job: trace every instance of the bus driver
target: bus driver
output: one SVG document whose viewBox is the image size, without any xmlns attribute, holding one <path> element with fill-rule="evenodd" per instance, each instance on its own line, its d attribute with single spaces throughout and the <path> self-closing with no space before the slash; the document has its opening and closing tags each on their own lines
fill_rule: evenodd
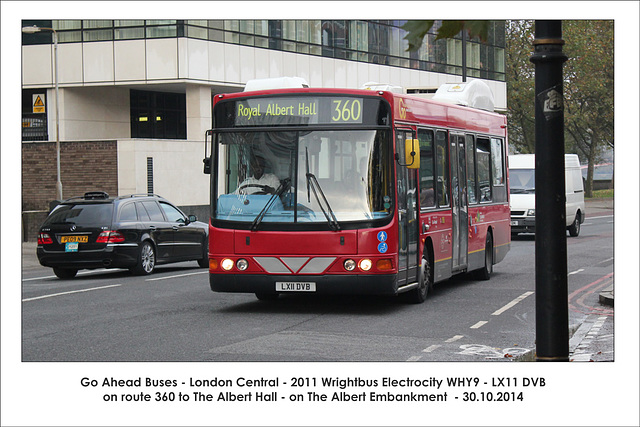
<svg viewBox="0 0 640 427">
<path fill-rule="evenodd" d="M 236 191 L 237 194 L 244 194 L 248 195 L 257 193 L 264 194 L 273 194 L 280 185 L 280 181 L 277 176 L 271 173 L 264 173 L 265 165 L 265 159 L 260 156 L 255 156 L 252 161 L 250 161 L 251 176 L 247 177 L 240 185 Z"/>
</svg>

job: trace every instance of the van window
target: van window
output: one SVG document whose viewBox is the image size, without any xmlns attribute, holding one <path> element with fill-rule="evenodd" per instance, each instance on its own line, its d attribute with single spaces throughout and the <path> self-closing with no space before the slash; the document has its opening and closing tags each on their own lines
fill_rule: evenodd
<svg viewBox="0 0 640 427">
<path fill-rule="evenodd" d="M 581 172 L 578 170 L 572 170 L 571 173 L 573 181 L 573 189 L 574 193 L 579 193 L 583 192 L 583 181 Z"/>
<path fill-rule="evenodd" d="M 509 173 L 510 185 L 510 194 L 531 194 L 535 193 L 535 169 L 510 169 Z"/>
</svg>

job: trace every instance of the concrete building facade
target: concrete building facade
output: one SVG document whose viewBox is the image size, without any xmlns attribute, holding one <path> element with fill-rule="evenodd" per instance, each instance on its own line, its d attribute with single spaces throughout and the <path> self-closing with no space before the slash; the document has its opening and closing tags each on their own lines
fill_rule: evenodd
<svg viewBox="0 0 640 427">
<path fill-rule="evenodd" d="M 50 30 L 22 35 L 22 76 L 23 212 L 36 215 L 25 232 L 25 239 L 33 239 L 32 227 L 48 209 L 50 200 L 55 199 L 55 127 L 58 122 L 61 145 L 61 178 L 64 198 L 80 195 L 88 190 L 104 190 L 115 195 L 152 192 L 162 195 L 181 207 L 198 209 L 206 222 L 206 207 L 209 202 L 208 176 L 202 173 L 205 130 L 212 128 L 212 99 L 215 94 L 241 91 L 248 80 L 288 76 L 302 77 L 313 87 L 357 88 L 368 82 L 388 83 L 419 92 L 432 91 L 441 84 L 462 81 L 464 73 L 469 79 L 482 78 L 493 90 L 497 110 L 506 109 L 506 84 L 504 80 L 504 21 L 492 21 L 488 44 L 460 38 L 435 41 L 435 29 L 425 39 L 425 45 L 416 53 L 406 52 L 405 32 L 400 27 L 406 21 L 238 20 L 159 21 L 141 20 L 70 20 L 62 21 L 22 20 L 23 27 L 35 26 L 54 30 L 58 39 L 57 50 Z M 58 70 L 59 118 L 55 109 L 56 61 Z"/>
</svg>

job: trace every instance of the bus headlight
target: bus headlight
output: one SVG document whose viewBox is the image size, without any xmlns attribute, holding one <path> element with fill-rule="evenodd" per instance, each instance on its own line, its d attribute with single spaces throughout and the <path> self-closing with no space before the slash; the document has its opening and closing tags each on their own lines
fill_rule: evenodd
<svg viewBox="0 0 640 427">
<path fill-rule="evenodd" d="M 369 259 L 362 259 L 359 263 L 359 268 L 363 271 L 368 271 L 371 269 L 372 265 L 372 261 Z"/>
<path fill-rule="evenodd" d="M 246 270 L 248 267 L 248 261 L 245 259 L 239 259 L 236 264 L 238 269 L 242 271 Z"/>
<path fill-rule="evenodd" d="M 355 261 L 351 259 L 348 259 L 344 261 L 344 268 L 348 271 L 352 271 L 354 270 L 356 266 L 356 262 Z"/>
<path fill-rule="evenodd" d="M 224 271 L 229 271 L 233 268 L 234 264 L 234 261 L 230 259 L 226 258 L 222 260 L 221 265 L 222 269 L 226 270 Z"/>
</svg>

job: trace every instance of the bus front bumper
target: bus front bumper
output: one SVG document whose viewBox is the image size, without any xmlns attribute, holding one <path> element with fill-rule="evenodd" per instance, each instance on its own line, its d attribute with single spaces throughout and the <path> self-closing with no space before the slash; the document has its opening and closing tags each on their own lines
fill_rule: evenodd
<svg viewBox="0 0 640 427">
<path fill-rule="evenodd" d="M 325 295 L 396 295 L 398 290 L 396 274 L 356 275 L 293 276 L 289 275 L 263 275 L 241 274 L 210 274 L 209 278 L 211 290 L 215 292 L 229 292 L 265 294 L 310 293 Z"/>
</svg>

